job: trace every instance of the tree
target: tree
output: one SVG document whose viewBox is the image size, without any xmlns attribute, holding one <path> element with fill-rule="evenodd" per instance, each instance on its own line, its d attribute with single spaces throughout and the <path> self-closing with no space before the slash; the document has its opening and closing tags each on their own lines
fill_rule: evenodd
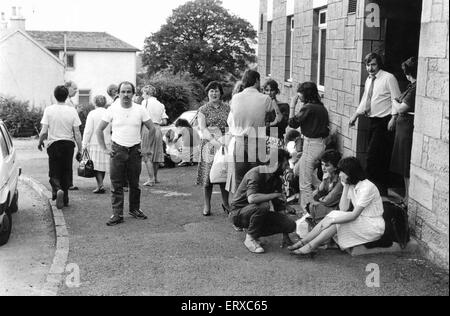
<svg viewBox="0 0 450 316">
<path fill-rule="evenodd" d="M 255 51 L 253 47 L 256 43 L 256 32 L 249 22 L 232 14 L 222 6 L 222 0 L 196 0 L 190 1 L 174 10 L 172 15 L 167 20 L 166 24 L 162 26 L 160 30 L 146 39 L 143 55 L 143 64 L 148 67 L 148 74 L 151 75 L 161 70 L 169 70 L 175 74 L 180 72 L 189 73 L 204 84 L 211 80 L 225 80 L 231 76 L 238 77 L 244 71 L 248 64 L 255 62 Z"/>
</svg>

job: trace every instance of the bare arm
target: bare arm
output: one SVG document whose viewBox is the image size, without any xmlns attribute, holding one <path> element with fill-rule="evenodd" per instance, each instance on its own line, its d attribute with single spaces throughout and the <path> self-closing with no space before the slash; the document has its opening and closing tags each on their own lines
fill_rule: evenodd
<svg viewBox="0 0 450 316">
<path fill-rule="evenodd" d="M 220 147 L 221 145 L 211 134 L 208 128 L 207 129 L 206 118 L 204 115 L 204 114 L 199 112 L 198 115 L 199 128 L 201 132 L 203 139 L 208 140 L 212 145 L 216 147 Z"/>
<path fill-rule="evenodd" d="M 344 185 L 344 187 L 340 202 L 339 207 L 340 211 L 345 212 L 346 212 L 349 210 L 350 206 L 350 199 L 348 198 L 348 194 L 350 186 L 348 185 Z"/>
<path fill-rule="evenodd" d="M 259 204 L 271 201 L 282 197 L 282 193 L 274 193 L 270 194 L 254 194 L 249 196 L 248 198 L 248 202 L 251 204 Z"/>
<path fill-rule="evenodd" d="M 295 114 L 295 110 L 298 102 L 299 100 L 299 96 L 297 93 L 296 95 L 292 100 L 290 106 L 290 116 L 288 117 L 293 118 L 294 118 Z"/>
<path fill-rule="evenodd" d="M 104 131 L 107 127 L 109 124 L 108 122 L 104 121 L 102 121 L 97 129 L 96 133 L 99 145 L 104 151 L 108 151 L 107 147 L 106 146 L 104 135 Z"/>
<path fill-rule="evenodd" d="M 149 131 L 150 130 L 151 130 L 155 128 L 154 125 L 153 121 L 151 120 L 149 120 L 143 123 Z"/>
<path fill-rule="evenodd" d="M 46 140 L 48 136 L 48 130 L 49 126 L 47 125 L 43 125 L 40 133 L 39 138 L 38 150 L 42 151 L 44 147 L 44 140 Z"/>
<path fill-rule="evenodd" d="M 78 153 L 82 154 L 81 153 L 82 151 L 82 138 L 81 133 L 79 127 L 73 127 L 73 131 L 75 139 L 76 145 L 77 143 Z"/>
</svg>

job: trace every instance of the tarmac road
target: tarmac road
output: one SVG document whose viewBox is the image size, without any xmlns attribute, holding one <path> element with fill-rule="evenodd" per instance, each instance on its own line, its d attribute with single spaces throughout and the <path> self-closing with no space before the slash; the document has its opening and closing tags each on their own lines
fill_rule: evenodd
<svg viewBox="0 0 450 316">
<path fill-rule="evenodd" d="M 146 221 L 138 221 L 126 216 L 124 224 L 110 229 L 105 224 L 111 214 L 109 193 L 102 196 L 92 195 L 95 180 L 74 177 L 74 182 L 81 190 L 70 194 L 70 208 L 63 209 L 70 236 L 70 250 L 68 263 L 76 264 L 80 269 L 80 286 L 71 288 L 62 285 L 58 294 L 65 296 L 79 295 L 208 296 L 291 296 L 314 295 L 408 295 L 421 296 L 449 294 L 448 273 L 435 267 L 419 256 L 407 254 L 366 256 L 355 258 L 336 250 L 321 251 L 315 259 L 301 259 L 290 256 L 287 250 L 280 249 L 281 235 L 265 239 L 267 253 L 263 255 L 250 254 L 243 245 L 244 233 L 236 233 L 221 210 L 220 194 L 216 192 L 213 197 L 214 215 L 208 219 L 202 216 L 202 193 L 200 188 L 194 185 L 196 168 L 162 169 L 160 177 L 162 183 L 154 189 L 142 188 L 142 209 L 150 218 Z M 25 175 L 33 177 L 49 188 L 46 155 L 36 151 L 37 140 L 15 140 L 19 153 L 19 159 Z M 380 270 L 380 287 L 368 287 L 366 281 L 370 276 L 366 269 L 371 264 L 376 264 Z M 145 182 L 145 176 L 141 176 L 141 183 Z"/>
</svg>

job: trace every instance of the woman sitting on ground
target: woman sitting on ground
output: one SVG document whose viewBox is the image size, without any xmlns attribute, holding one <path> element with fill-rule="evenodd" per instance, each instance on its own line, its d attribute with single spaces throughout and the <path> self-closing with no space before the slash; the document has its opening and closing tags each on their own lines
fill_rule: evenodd
<svg viewBox="0 0 450 316">
<path fill-rule="evenodd" d="M 311 217 L 311 223 L 313 227 L 330 213 L 334 210 L 338 209 L 343 190 L 343 186 L 340 180 L 338 166 L 342 156 L 337 150 L 327 150 L 321 157 L 321 166 L 323 173 L 323 179 L 317 190 L 313 194 L 313 201 L 307 206 L 307 210 Z"/>
<path fill-rule="evenodd" d="M 295 255 L 312 255 L 316 249 L 334 237 L 337 244 L 344 250 L 379 240 L 385 232 L 385 222 L 383 218 L 383 205 L 381 196 L 376 186 L 368 180 L 359 161 L 355 158 L 346 158 L 339 163 L 340 179 L 344 188 L 340 203 L 340 211 L 334 211 L 329 214 L 302 240 L 295 245 L 289 248 Z M 350 211 L 352 205 L 355 207 Z"/>
<path fill-rule="evenodd" d="M 182 141 L 182 162 L 177 166 L 182 167 L 191 166 L 198 161 L 199 157 L 198 158 L 199 153 L 198 151 L 199 137 L 197 133 L 196 133 L 191 125 L 187 120 L 183 119 L 178 119 L 175 125 L 179 132 L 178 136 L 174 140 L 175 144 L 181 137 Z"/>
</svg>

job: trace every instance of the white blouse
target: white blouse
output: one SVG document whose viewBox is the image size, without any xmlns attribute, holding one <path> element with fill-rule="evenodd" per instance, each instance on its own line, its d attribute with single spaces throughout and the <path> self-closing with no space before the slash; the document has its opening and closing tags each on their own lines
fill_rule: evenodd
<svg viewBox="0 0 450 316">
<path fill-rule="evenodd" d="M 356 186 L 350 186 L 348 193 L 348 198 L 351 200 L 354 207 L 361 207 L 365 209 L 361 212 L 361 216 L 370 217 L 378 217 L 383 216 L 384 211 L 382 198 L 377 187 L 373 183 L 368 180 L 360 181 Z"/>
</svg>

